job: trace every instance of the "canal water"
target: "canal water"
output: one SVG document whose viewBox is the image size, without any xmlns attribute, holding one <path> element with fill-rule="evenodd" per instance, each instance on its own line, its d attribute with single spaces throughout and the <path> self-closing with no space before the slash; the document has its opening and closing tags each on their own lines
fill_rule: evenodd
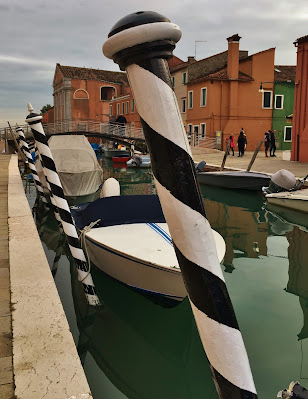
<svg viewBox="0 0 308 399">
<path fill-rule="evenodd" d="M 94 399 L 122 399 L 127 398 L 158 399 L 218 399 L 187 297 L 180 303 L 158 302 L 111 279 L 93 266 L 91 271 L 102 305 L 99 310 L 88 307 L 69 255 L 66 243 L 59 234 L 53 214 L 42 214 L 37 207 L 34 212 L 38 229 L 68 320 Z M 246 346 L 259 398 L 266 399 L 277 397 L 277 392 L 288 386 L 291 381 L 298 381 L 308 389 L 308 221 L 301 215 L 273 208 L 268 210 L 261 194 L 226 190 L 209 187 L 202 187 L 206 211 L 212 228 L 218 231 L 225 239 L 227 250 L 222 266 L 226 282 Z M 113 168 L 112 162 L 102 160 L 105 177 L 116 177 L 120 182 L 122 195 L 156 193 L 150 169 Z M 30 205 L 34 205 L 35 191 L 32 185 L 27 192 Z"/>
</svg>

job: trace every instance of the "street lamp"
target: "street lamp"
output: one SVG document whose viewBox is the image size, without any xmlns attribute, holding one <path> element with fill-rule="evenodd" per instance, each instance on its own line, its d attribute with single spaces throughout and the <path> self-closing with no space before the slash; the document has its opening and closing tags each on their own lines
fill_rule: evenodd
<svg viewBox="0 0 308 399">
<path fill-rule="evenodd" d="M 276 83 L 273 81 L 269 82 L 260 82 L 260 85 L 259 92 L 263 93 L 264 92 L 263 85 L 265 83 Z"/>
</svg>

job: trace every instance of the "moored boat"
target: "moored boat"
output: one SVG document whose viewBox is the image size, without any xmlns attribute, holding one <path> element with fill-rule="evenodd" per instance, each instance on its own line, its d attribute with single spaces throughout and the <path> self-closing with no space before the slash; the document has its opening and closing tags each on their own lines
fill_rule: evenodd
<svg viewBox="0 0 308 399">
<path fill-rule="evenodd" d="M 104 155 L 106 158 L 110 158 L 122 156 L 130 157 L 130 151 L 128 151 L 124 149 L 105 149 L 104 151 Z"/>
<path fill-rule="evenodd" d="M 137 167 L 146 168 L 151 167 L 151 161 L 150 156 L 144 155 L 136 157 L 136 154 L 135 157 L 133 157 L 129 160 L 126 162 L 128 167 Z"/>
<path fill-rule="evenodd" d="M 116 163 L 126 163 L 130 158 L 131 157 L 124 155 L 126 156 L 114 156 L 112 157 L 112 161 Z"/>
<path fill-rule="evenodd" d="M 268 194 L 266 196 L 268 203 L 278 205 L 290 209 L 305 213 L 308 213 L 308 187 L 307 189 L 303 189 L 295 191 L 283 192 Z"/>
<path fill-rule="evenodd" d="M 76 225 L 81 231 L 92 223 L 96 223 L 90 231 L 83 232 L 84 238 L 84 245 L 93 264 L 110 276 L 130 286 L 146 292 L 161 295 L 181 301 L 187 295 L 168 228 L 164 218 L 158 197 L 154 195 L 133 195 L 131 196 L 121 196 L 102 198 L 86 206 L 75 207 L 72 211 Z M 216 247 L 212 250 L 217 252 L 220 263 L 225 255 L 225 243 L 222 237 L 216 232 L 212 230 L 214 235 Z"/>
<path fill-rule="evenodd" d="M 202 184 L 238 190 L 238 189 L 258 191 L 261 191 L 263 186 L 268 185 L 270 181 L 270 176 L 266 174 L 257 172 L 235 171 L 217 171 L 213 172 L 198 172 L 197 175 L 199 183 Z"/>
</svg>

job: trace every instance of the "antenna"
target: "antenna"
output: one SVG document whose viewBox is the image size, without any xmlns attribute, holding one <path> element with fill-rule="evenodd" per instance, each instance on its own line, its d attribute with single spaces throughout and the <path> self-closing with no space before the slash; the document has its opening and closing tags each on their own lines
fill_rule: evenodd
<svg viewBox="0 0 308 399">
<path fill-rule="evenodd" d="M 195 60 L 196 58 L 196 51 L 197 43 L 204 43 L 208 41 L 204 40 L 198 40 L 196 41 L 195 42 Z"/>
</svg>

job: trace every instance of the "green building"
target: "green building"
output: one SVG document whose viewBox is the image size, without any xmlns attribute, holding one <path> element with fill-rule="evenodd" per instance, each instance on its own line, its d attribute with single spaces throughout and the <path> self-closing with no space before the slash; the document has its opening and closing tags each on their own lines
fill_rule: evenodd
<svg viewBox="0 0 308 399">
<path fill-rule="evenodd" d="M 287 122 L 286 117 L 293 114 L 294 94 L 295 82 L 296 66 L 275 66 L 274 81 L 273 117 L 272 118 L 272 129 L 277 131 L 275 134 L 277 138 L 276 144 L 278 150 L 290 150 L 292 141 L 292 120 L 290 123 L 290 117 Z"/>
</svg>

